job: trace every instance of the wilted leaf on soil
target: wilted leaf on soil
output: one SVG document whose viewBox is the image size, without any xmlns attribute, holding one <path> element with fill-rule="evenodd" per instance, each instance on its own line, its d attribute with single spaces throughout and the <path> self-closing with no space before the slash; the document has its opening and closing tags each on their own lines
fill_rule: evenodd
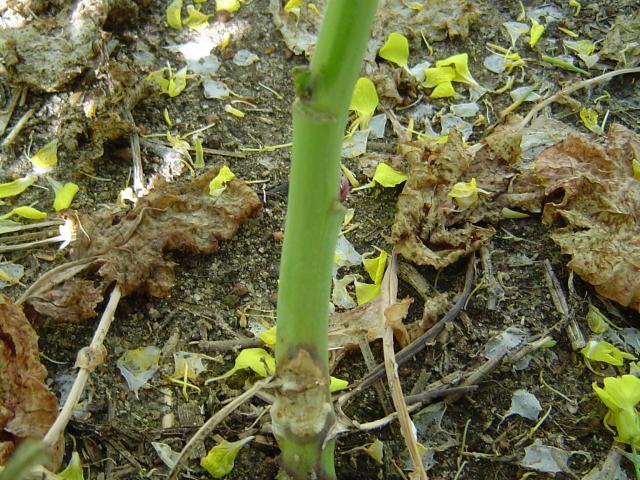
<svg viewBox="0 0 640 480">
<path fill-rule="evenodd" d="M 261 203 L 257 195 L 249 186 L 238 180 L 231 180 L 218 198 L 209 196 L 209 183 L 218 174 L 218 169 L 214 169 L 187 183 L 166 184 L 161 179 L 150 194 L 140 199 L 135 208 L 121 216 L 111 211 L 101 211 L 91 214 L 77 214 L 82 230 L 73 246 L 71 256 L 73 260 L 42 280 L 36 282 L 25 294 L 25 300 L 42 314 L 68 321 L 79 321 L 95 315 L 95 309 L 109 285 L 115 282 L 119 284 L 125 296 L 133 292 L 145 293 L 162 298 L 169 294 L 174 281 L 174 262 L 165 259 L 163 253 L 168 250 L 202 253 L 213 253 L 219 248 L 219 241 L 233 238 L 242 223 L 260 211 Z"/>
<path fill-rule="evenodd" d="M 640 64 L 640 25 L 640 10 L 636 10 L 635 14 L 629 15 L 621 15 L 617 17 L 613 26 L 606 36 L 599 54 L 603 57 L 617 61 L 621 66 L 628 67 L 633 67 Z"/>
<path fill-rule="evenodd" d="M 561 248 L 563 253 L 573 257 L 567 265 L 585 280 L 595 286 L 598 293 L 633 309 L 640 310 L 640 228 L 637 223 L 637 213 L 640 209 L 640 184 L 633 176 L 632 160 L 640 155 L 640 140 L 636 134 L 619 125 L 611 125 L 606 144 L 600 145 L 578 135 L 570 135 L 566 139 L 543 151 L 535 160 L 535 171 L 544 186 L 548 201 L 545 205 L 542 220 L 547 226 L 562 218 L 568 225 L 552 232 L 551 237 Z"/>
<path fill-rule="evenodd" d="M 486 224 L 499 221 L 502 217 L 501 208 L 509 207 L 532 212 L 539 211 L 542 192 L 528 171 L 520 172 L 517 163 L 519 159 L 521 135 L 506 125 L 498 128 L 483 140 L 481 147 L 475 153 L 465 147 L 459 134 L 455 131 L 450 132 L 448 142 L 443 144 L 412 142 L 400 145 L 408 164 L 408 179 L 398 201 L 395 221 L 391 237 L 399 254 L 417 264 L 442 268 L 478 249 L 494 235 L 494 228 Z M 458 182 L 469 182 L 474 178 L 485 193 L 463 211 L 449 194 Z"/>
<path fill-rule="evenodd" d="M 56 396 L 43 383 L 47 375 L 46 369 L 40 362 L 37 335 L 19 306 L 15 305 L 8 297 L 0 294 L 0 464 L 4 464 L 17 444 L 29 437 L 42 438 L 53 423 L 58 413 L 58 404 Z"/>
</svg>

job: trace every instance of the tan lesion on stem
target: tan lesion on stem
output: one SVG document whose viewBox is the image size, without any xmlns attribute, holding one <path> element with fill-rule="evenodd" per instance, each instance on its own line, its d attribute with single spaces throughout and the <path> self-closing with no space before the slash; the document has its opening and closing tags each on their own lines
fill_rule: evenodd
<svg viewBox="0 0 640 480">
<path fill-rule="evenodd" d="M 335 418 L 330 398 L 328 382 L 329 378 L 307 349 L 299 349 L 294 355 L 279 361 L 277 376 L 280 381 L 281 386 L 277 392 L 275 401 L 271 409 L 271 414 L 276 438 L 282 435 L 290 438 L 294 437 L 302 443 L 316 439 L 324 432 L 328 433 L 335 422 Z"/>
</svg>

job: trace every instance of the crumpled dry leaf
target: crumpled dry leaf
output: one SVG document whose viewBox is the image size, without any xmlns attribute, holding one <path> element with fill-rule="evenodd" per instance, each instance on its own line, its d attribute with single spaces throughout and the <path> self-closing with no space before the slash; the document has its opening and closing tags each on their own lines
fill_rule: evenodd
<svg viewBox="0 0 640 480">
<path fill-rule="evenodd" d="M 234 236 L 242 223 L 259 212 L 262 205 L 256 193 L 242 181 L 231 180 L 222 194 L 215 198 L 209 195 L 209 182 L 218 174 L 218 169 L 213 169 L 187 183 L 166 184 L 161 179 L 153 191 L 138 201 L 136 207 L 120 218 L 111 211 L 103 211 L 92 214 L 78 214 L 79 222 L 82 227 L 71 253 L 72 262 L 33 284 L 22 297 L 40 313 L 66 321 L 79 321 L 95 315 L 95 309 L 109 285 L 117 281 L 124 296 L 136 291 L 158 297 L 167 297 L 174 282 L 174 262 L 165 259 L 163 254 L 167 249 L 198 253 L 211 253 L 217 251 L 220 240 L 228 240 Z M 82 279 L 73 277 L 82 273 Z"/>
<path fill-rule="evenodd" d="M 518 165 L 520 150 L 521 133 L 514 130 L 508 124 L 499 127 L 484 139 L 474 151 L 465 147 L 459 134 L 454 131 L 450 132 L 448 142 L 443 144 L 412 142 L 401 145 L 401 151 L 407 160 L 409 177 L 398 200 L 396 216 L 392 231 L 391 240 L 396 243 L 397 252 L 414 263 L 442 268 L 478 249 L 489 241 L 495 230 L 485 222 L 494 223 L 502 219 L 501 208 L 508 207 L 534 212 L 539 211 L 542 191 L 536 184 L 530 171 L 520 171 Z M 490 193 L 479 196 L 478 201 L 461 211 L 448 194 L 455 183 L 468 181 L 476 177 L 478 186 Z"/>
<path fill-rule="evenodd" d="M 47 371 L 40 361 L 37 335 L 21 309 L 7 297 L 0 293 L 0 464 L 4 464 L 16 445 L 26 438 L 43 438 L 57 416 L 58 410 L 57 398 L 43 383 L 47 375 Z M 61 458 L 56 460 L 58 466 Z"/>
<path fill-rule="evenodd" d="M 633 176 L 632 160 L 640 154 L 640 137 L 624 127 L 615 124 L 610 127 L 606 145 L 600 145 L 578 135 L 570 135 L 563 141 L 543 151 L 537 158 L 534 165 L 535 171 L 544 186 L 548 201 L 544 207 L 542 222 L 549 226 L 562 217 L 568 225 L 551 233 L 552 239 L 560 246 L 563 253 L 573 256 L 567 265 L 585 280 L 595 286 L 598 293 L 633 309 L 640 310 L 640 243 L 640 229 L 637 223 L 637 213 L 640 209 L 640 184 Z"/>
</svg>

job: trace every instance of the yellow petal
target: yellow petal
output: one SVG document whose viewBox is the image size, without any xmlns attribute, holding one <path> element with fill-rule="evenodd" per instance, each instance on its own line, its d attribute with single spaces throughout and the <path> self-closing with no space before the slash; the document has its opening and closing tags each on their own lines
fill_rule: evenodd
<svg viewBox="0 0 640 480">
<path fill-rule="evenodd" d="M 154 83 L 159 86 L 162 93 L 167 93 L 169 88 L 169 80 L 165 77 L 165 73 L 168 69 L 165 67 L 158 70 L 151 72 L 144 80 Z"/>
<path fill-rule="evenodd" d="M 20 178 L 7 183 L 0 184 L 0 199 L 15 196 L 21 193 L 34 183 L 37 177 L 31 176 Z"/>
<path fill-rule="evenodd" d="M 622 366 L 625 359 L 632 360 L 637 359 L 633 355 L 622 351 L 611 344 L 605 341 L 590 340 L 587 344 L 581 351 L 581 352 L 586 359 L 608 363 L 615 366 Z"/>
<path fill-rule="evenodd" d="M 231 472 L 234 466 L 235 458 L 242 447 L 251 441 L 255 437 L 251 436 L 234 442 L 229 442 L 223 440 L 211 449 L 205 457 L 201 459 L 200 465 L 214 478 L 222 478 Z"/>
<path fill-rule="evenodd" d="M 62 479 L 69 480 L 84 480 L 83 470 L 82 466 L 78 452 L 74 451 L 67 467 L 56 475 Z"/>
<path fill-rule="evenodd" d="M 225 189 L 227 183 L 235 178 L 235 175 L 228 166 L 224 165 L 220 170 L 216 176 L 211 181 L 209 185 L 209 192 L 211 196 L 216 197 L 220 196 Z"/>
<path fill-rule="evenodd" d="M 451 82 L 445 82 L 436 86 L 433 90 L 430 97 L 435 99 L 440 98 L 455 97 L 455 91 Z"/>
<path fill-rule="evenodd" d="M 38 220 L 46 218 L 47 214 L 29 206 L 22 206 L 13 209 L 9 212 L 1 216 L 0 215 L 0 220 L 7 219 L 14 215 L 24 218 Z"/>
<path fill-rule="evenodd" d="M 240 4 L 239 0 L 216 0 L 216 12 L 222 11 L 226 11 L 232 13 L 233 13 L 239 10 Z"/>
<path fill-rule="evenodd" d="M 587 129 L 595 133 L 600 134 L 603 132 L 600 126 L 598 126 L 598 114 L 596 110 L 592 108 L 582 108 L 580 112 L 580 117 L 583 123 Z"/>
<path fill-rule="evenodd" d="M 355 281 L 356 300 L 359 306 L 372 300 L 379 295 L 380 291 L 380 285 L 371 284 Z"/>
<path fill-rule="evenodd" d="M 349 385 L 348 381 L 331 376 L 330 379 L 330 392 L 332 393 L 346 389 Z"/>
<path fill-rule="evenodd" d="M 532 25 L 530 31 L 530 39 L 529 44 L 531 48 L 534 48 L 537 43 L 545 31 L 545 27 L 538 23 L 534 18 L 530 18 Z"/>
<path fill-rule="evenodd" d="M 300 8 L 302 1 L 303 0 L 288 0 L 286 4 L 284 6 L 284 11 L 287 13 L 293 13 L 294 10 Z"/>
<path fill-rule="evenodd" d="M 379 102 L 379 100 L 375 86 L 371 80 L 365 77 L 360 77 L 355 84 L 349 109 L 356 112 L 358 116 L 361 128 L 366 128 L 374 114 Z"/>
<path fill-rule="evenodd" d="M 235 108 L 230 105 L 226 104 L 224 110 L 225 108 L 225 111 L 239 118 L 243 118 L 246 114 L 240 110 Z"/>
<path fill-rule="evenodd" d="M 276 326 L 273 326 L 259 335 L 260 340 L 266 345 L 272 347 L 274 347 L 276 343 Z"/>
<path fill-rule="evenodd" d="M 181 13 L 183 2 L 182 0 L 173 0 L 167 7 L 166 12 L 166 16 L 168 25 L 173 28 L 178 30 L 182 28 Z"/>
<path fill-rule="evenodd" d="M 185 26 L 193 30 L 199 30 L 207 26 L 208 26 L 208 21 L 209 15 L 205 14 L 197 9 L 192 5 L 187 5 L 187 17 L 184 22 Z"/>
<path fill-rule="evenodd" d="M 54 139 L 40 149 L 29 159 L 33 165 L 42 171 L 49 170 L 57 166 L 58 159 L 57 154 L 58 144 L 58 140 Z"/>
<path fill-rule="evenodd" d="M 502 215 L 506 218 L 513 219 L 517 219 L 528 218 L 530 215 L 526 213 L 515 211 L 510 209 L 506 207 L 503 207 L 501 211 Z"/>
<path fill-rule="evenodd" d="M 445 83 L 451 83 L 454 79 L 456 77 L 456 73 L 454 68 L 450 66 L 446 66 L 442 67 L 432 67 L 424 69 L 425 76 L 425 80 L 423 84 L 426 88 L 433 88 L 440 84 Z"/>
<path fill-rule="evenodd" d="M 632 161 L 632 165 L 634 178 L 638 181 L 640 181 L 640 162 L 634 158 Z"/>
<path fill-rule="evenodd" d="M 372 180 L 384 187 L 394 187 L 399 184 L 407 180 L 407 175 L 401 172 L 394 169 L 385 163 L 381 161 L 377 166 Z"/>
<path fill-rule="evenodd" d="M 453 66 L 456 74 L 453 81 L 470 84 L 478 85 L 474 78 L 471 76 L 468 65 L 468 55 L 465 53 L 461 53 L 436 62 L 436 67 Z"/>
<path fill-rule="evenodd" d="M 373 258 L 367 258 L 363 259 L 363 264 L 365 269 L 369 275 L 376 285 L 381 284 L 383 278 L 388 256 L 387 252 L 381 251 L 377 257 Z"/>
<path fill-rule="evenodd" d="M 462 209 L 466 209 L 478 201 L 478 192 L 487 194 L 490 193 L 477 187 L 477 183 L 475 178 L 473 178 L 468 182 L 459 182 L 454 185 L 448 195 L 450 198 L 454 198 L 456 202 Z"/>
<path fill-rule="evenodd" d="M 56 212 L 68 208 L 71 204 L 80 187 L 74 183 L 70 182 L 63 185 L 52 178 L 47 178 L 54 191 L 55 196 L 53 206 Z"/>
<path fill-rule="evenodd" d="M 408 63 L 409 53 L 409 46 L 407 38 L 399 32 L 391 32 L 384 45 L 379 50 L 378 55 L 382 58 L 396 64 L 401 67 L 406 68 Z"/>
<path fill-rule="evenodd" d="M 184 67 L 178 71 L 173 77 L 169 79 L 169 84 L 166 92 L 170 97 L 174 97 L 180 94 L 186 87 L 187 67 Z"/>
</svg>

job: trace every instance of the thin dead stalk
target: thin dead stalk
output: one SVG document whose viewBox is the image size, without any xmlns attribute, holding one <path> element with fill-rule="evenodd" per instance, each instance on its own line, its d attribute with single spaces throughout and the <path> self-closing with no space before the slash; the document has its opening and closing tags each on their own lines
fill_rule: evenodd
<svg viewBox="0 0 640 480">
<path fill-rule="evenodd" d="M 90 345 L 80 350 L 77 357 L 76 366 L 80 367 L 72 388 L 64 405 L 55 421 L 43 439 L 44 443 L 50 448 L 54 446 L 64 431 L 72 415 L 74 408 L 80 399 L 90 374 L 97 366 L 103 363 L 106 358 L 106 350 L 103 344 L 113 319 L 115 311 L 121 297 L 121 291 L 120 287 L 117 283 L 111 292 L 108 303 L 103 313 Z"/>
</svg>

